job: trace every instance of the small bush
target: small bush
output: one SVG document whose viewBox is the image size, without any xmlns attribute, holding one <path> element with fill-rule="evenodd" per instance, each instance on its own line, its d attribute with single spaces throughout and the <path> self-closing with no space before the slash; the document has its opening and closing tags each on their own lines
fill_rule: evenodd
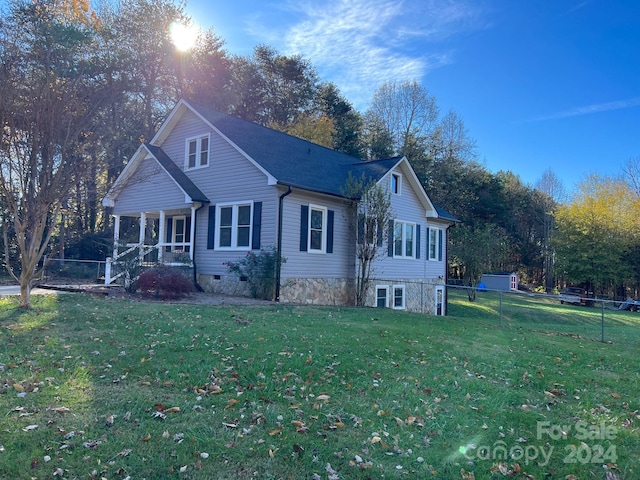
<svg viewBox="0 0 640 480">
<path fill-rule="evenodd" d="M 135 283 L 137 291 L 145 296 L 163 299 L 175 299 L 180 298 L 193 291 L 193 284 L 177 269 L 165 266 L 159 266 L 143 272 Z"/>
<path fill-rule="evenodd" d="M 280 256 L 274 247 L 269 247 L 257 253 L 251 251 L 243 258 L 236 262 L 228 262 L 227 265 L 230 272 L 234 273 L 242 280 L 246 280 L 249 286 L 250 292 L 253 298 L 268 300 L 274 300 L 276 289 L 276 272 L 278 265 L 286 262 L 286 258 Z"/>
</svg>

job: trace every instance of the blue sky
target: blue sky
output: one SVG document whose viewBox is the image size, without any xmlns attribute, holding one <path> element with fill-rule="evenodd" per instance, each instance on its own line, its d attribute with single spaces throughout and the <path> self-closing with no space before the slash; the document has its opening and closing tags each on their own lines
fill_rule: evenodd
<svg viewBox="0 0 640 480">
<path fill-rule="evenodd" d="M 358 110 L 365 111 L 373 93 L 383 81 L 418 80 L 435 96 L 442 111 L 454 109 L 464 120 L 471 136 L 477 140 L 479 159 L 491 171 L 510 170 L 532 185 L 550 168 L 569 190 L 589 173 L 620 175 L 625 162 L 640 155 L 640 2 L 629 0 L 336 0 L 315 1 L 299 0 L 187 0 L 186 10 L 201 27 L 211 29 L 226 42 L 225 47 L 230 54 L 251 54 L 254 45 L 267 44 L 284 54 L 299 54 L 313 62 L 322 80 L 333 81 Z"/>
</svg>

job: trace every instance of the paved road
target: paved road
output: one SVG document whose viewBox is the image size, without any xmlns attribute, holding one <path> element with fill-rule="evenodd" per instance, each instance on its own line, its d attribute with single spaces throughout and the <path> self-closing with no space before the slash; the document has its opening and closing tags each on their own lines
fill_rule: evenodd
<svg viewBox="0 0 640 480">
<path fill-rule="evenodd" d="M 20 286 L 0 286 L 0 297 L 5 296 L 16 295 L 20 294 Z M 34 288 L 30 291 L 32 295 L 52 295 L 62 293 L 69 293 L 67 292 L 63 292 L 54 290 L 38 288 Z"/>
</svg>

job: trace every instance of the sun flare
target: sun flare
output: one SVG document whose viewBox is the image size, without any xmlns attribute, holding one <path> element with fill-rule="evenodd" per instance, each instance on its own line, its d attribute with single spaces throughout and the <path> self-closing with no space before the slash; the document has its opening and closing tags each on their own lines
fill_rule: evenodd
<svg viewBox="0 0 640 480">
<path fill-rule="evenodd" d="M 170 33 L 172 41 L 177 49 L 181 51 L 187 51 L 194 45 L 199 33 L 198 28 L 193 25 L 187 25 L 176 22 L 170 25 Z"/>
</svg>

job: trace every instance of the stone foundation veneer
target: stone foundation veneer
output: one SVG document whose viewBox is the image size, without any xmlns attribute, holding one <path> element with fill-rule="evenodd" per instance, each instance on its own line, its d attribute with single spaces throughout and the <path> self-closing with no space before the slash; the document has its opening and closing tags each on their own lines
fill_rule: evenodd
<svg viewBox="0 0 640 480">
<path fill-rule="evenodd" d="M 220 275 L 218 279 L 216 276 L 210 275 L 198 274 L 196 279 L 205 292 L 234 296 L 242 296 L 249 297 L 250 294 L 247 282 L 239 281 L 237 276 L 233 275 Z"/>
<path fill-rule="evenodd" d="M 371 286 L 367 295 L 367 305 L 376 306 L 376 286 L 386 285 L 390 287 L 389 293 L 390 297 L 389 301 L 392 308 L 393 304 L 393 286 L 404 286 L 405 294 L 405 310 L 414 312 L 425 313 L 431 315 L 435 315 L 436 305 L 435 306 L 436 290 L 436 286 L 445 286 L 445 281 L 436 279 L 426 279 L 419 281 L 415 279 L 371 279 Z"/>
<path fill-rule="evenodd" d="M 350 306 L 354 304 L 353 285 L 353 280 L 329 278 L 289 278 L 282 281 L 280 292 L 280 302 L 287 303 L 317 305 Z M 403 285 L 405 290 L 405 310 L 435 315 L 435 302 L 436 286 L 444 286 L 444 280 L 428 279 L 419 282 L 414 279 L 372 279 L 370 288 L 367 297 L 367 306 L 376 306 L 376 293 L 375 289 L 377 285 L 388 285 L 390 289 L 390 305 L 393 301 L 393 285 Z M 205 291 L 219 294 L 250 297 L 247 282 L 239 281 L 235 275 L 221 275 L 219 279 L 211 275 L 198 274 L 198 282 Z"/>
<path fill-rule="evenodd" d="M 354 304 L 353 285 L 352 280 L 329 278 L 288 278 L 283 280 L 280 290 L 280 301 L 283 303 L 294 303 L 299 304 L 322 305 L 349 306 Z"/>
</svg>

